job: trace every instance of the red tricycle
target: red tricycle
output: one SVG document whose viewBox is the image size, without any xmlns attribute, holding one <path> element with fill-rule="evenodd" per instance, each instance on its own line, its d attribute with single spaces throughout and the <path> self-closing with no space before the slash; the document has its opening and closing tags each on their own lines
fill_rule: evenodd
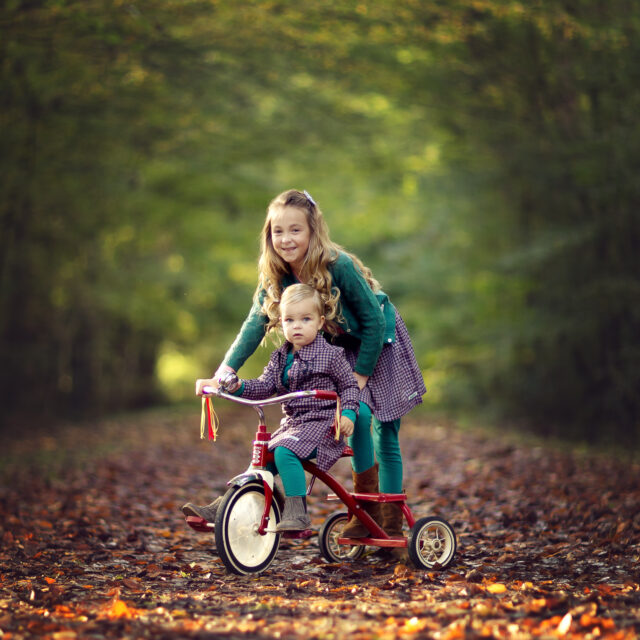
<svg viewBox="0 0 640 640">
<path fill-rule="evenodd" d="M 302 397 L 313 397 L 323 400 L 338 400 L 334 391 L 316 390 L 298 391 L 264 400 L 250 400 L 228 394 L 223 383 L 220 388 L 204 387 L 205 396 L 216 396 L 237 403 L 254 407 L 259 417 L 258 429 L 253 444 L 252 460 L 246 471 L 228 481 L 228 488 L 217 511 L 214 524 L 198 517 L 188 515 L 185 520 L 195 531 L 210 532 L 213 528 L 218 552 L 226 568 L 232 573 L 243 575 L 262 572 L 270 566 L 279 548 L 281 536 L 301 538 L 310 537 L 313 531 L 282 533 L 276 532 L 276 526 L 280 519 L 284 499 L 274 482 L 274 476 L 266 467 L 273 458 L 273 453 L 268 451 L 268 444 L 271 436 L 266 427 L 263 407 Z M 445 520 L 438 517 L 424 517 L 416 520 L 406 502 L 406 494 L 373 494 L 348 492 L 330 473 L 320 470 L 313 461 L 302 461 L 303 467 L 312 476 L 306 494 L 311 493 L 316 477 L 334 492 L 328 495 L 328 500 L 340 500 L 349 511 L 334 513 L 324 522 L 318 534 L 320 553 L 329 562 L 351 561 L 360 558 L 366 547 L 406 547 L 411 561 L 418 568 L 445 569 L 452 561 L 456 551 L 456 537 L 453 529 Z M 390 537 L 363 508 L 363 503 L 370 502 L 399 502 L 410 530 L 408 537 Z M 342 529 L 353 513 L 369 531 L 370 537 L 346 538 L 341 535 Z M 342 456 L 351 456 L 354 452 L 347 446 Z"/>
</svg>

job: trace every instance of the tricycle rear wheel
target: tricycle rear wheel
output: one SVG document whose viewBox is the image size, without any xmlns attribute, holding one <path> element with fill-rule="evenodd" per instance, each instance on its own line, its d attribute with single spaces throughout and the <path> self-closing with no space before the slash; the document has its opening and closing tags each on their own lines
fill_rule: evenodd
<svg viewBox="0 0 640 640">
<path fill-rule="evenodd" d="M 408 540 L 408 554 L 411 561 L 417 568 L 436 569 L 444 569 L 452 562 L 457 546 L 455 534 L 453 529 L 446 520 L 436 517 L 425 517 L 416 521 L 410 532 Z"/>
<path fill-rule="evenodd" d="M 333 514 L 325 521 L 320 530 L 318 540 L 321 553 L 324 558 L 330 562 L 337 562 L 352 561 L 361 557 L 365 550 L 365 545 L 342 545 L 338 544 L 337 539 L 342 535 L 342 530 L 348 521 L 348 514 L 343 512 L 339 512 Z"/>
</svg>

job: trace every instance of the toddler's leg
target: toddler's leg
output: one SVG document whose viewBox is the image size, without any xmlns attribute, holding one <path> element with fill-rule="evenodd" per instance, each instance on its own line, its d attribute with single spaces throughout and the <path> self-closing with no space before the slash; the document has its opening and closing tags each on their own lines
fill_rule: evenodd
<svg viewBox="0 0 640 640">
<path fill-rule="evenodd" d="M 222 502 L 224 495 L 217 497 L 211 504 L 204 506 L 196 505 L 190 502 L 183 505 L 181 509 L 185 516 L 196 516 L 202 518 L 208 522 L 213 523 L 215 522 L 218 509 Z M 268 462 L 267 469 L 275 475 L 279 474 L 276 465 L 272 462 Z"/>
<path fill-rule="evenodd" d="M 306 530 L 311 524 L 306 505 L 306 480 L 304 470 L 299 458 L 291 451 L 284 447 L 276 447 L 274 451 L 275 464 L 281 476 L 286 496 L 285 505 L 280 522 L 276 528 L 277 532 Z"/>
<path fill-rule="evenodd" d="M 275 465 L 281 477 L 286 496 L 302 496 L 306 495 L 306 480 L 305 473 L 299 458 L 290 450 L 285 447 L 276 447 L 274 451 Z"/>
<path fill-rule="evenodd" d="M 358 474 L 369 469 L 373 466 L 375 461 L 374 456 L 373 440 L 371 434 L 371 423 L 372 417 L 371 410 L 367 404 L 360 402 L 358 417 L 354 426 L 354 432 L 347 440 L 349 446 L 353 449 L 354 453 L 351 462 L 353 470 Z"/>
</svg>

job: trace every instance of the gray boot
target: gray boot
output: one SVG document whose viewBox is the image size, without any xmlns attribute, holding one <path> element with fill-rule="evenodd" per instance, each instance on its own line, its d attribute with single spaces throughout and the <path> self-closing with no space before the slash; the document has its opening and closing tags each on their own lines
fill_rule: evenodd
<svg viewBox="0 0 640 640">
<path fill-rule="evenodd" d="M 301 531 L 310 528 L 311 524 L 306 505 L 306 496 L 292 496 L 286 498 L 281 520 L 276 527 L 276 532 L 295 531 Z"/>
<path fill-rule="evenodd" d="M 215 520 L 218 508 L 223 500 L 223 496 L 220 496 L 207 506 L 200 506 L 190 503 L 186 503 L 181 509 L 185 516 L 193 516 L 200 517 L 210 523 L 215 523 Z"/>
</svg>

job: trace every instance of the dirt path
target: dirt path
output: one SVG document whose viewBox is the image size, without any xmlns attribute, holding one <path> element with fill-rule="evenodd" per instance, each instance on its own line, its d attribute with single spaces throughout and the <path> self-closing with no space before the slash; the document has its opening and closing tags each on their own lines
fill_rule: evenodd
<svg viewBox="0 0 640 640">
<path fill-rule="evenodd" d="M 206 501 L 224 489 L 226 480 L 247 467 L 255 423 L 244 426 L 237 414 L 223 412 L 219 440 L 214 445 L 198 439 L 198 413 L 154 412 L 95 424 L 91 430 L 68 426 L 54 437 L 43 435 L 2 443 L 0 502 L 0 639 L 25 638 L 289 638 L 442 638 L 635 637 L 640 631 L 640 467 L 606 458 L 555 452 L 464 432 L 440 425 L 407 421 L 402 432 L 407 492 L 415 514 L 444 516 L 457 529 L 459 550 L 452 566 L 441 572 L 416 569 L 368 555 L 354 564 L 330 564 L 320 558 L 316 540 L 283 543 L 275 562 L 263 575 L 243 577 L 228 575 L 216 554 L 211 535 L 195 533 L 186 526 L 178 509 L 185 500 Z M 336 507 L 324 500 L 325 489 L 318 483 L 309 504 L 316 529 Z M 348 461 L 340 461 L 334 473 L 347 482 L 349 475 Z"/>
</svg>

